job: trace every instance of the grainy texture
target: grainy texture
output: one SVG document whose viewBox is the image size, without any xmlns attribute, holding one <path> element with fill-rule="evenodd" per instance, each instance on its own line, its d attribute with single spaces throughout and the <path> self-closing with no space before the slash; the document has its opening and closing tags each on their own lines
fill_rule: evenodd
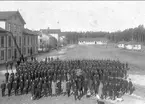
<svg viewBox="0 0 145 104">
<path fill-rule="evenodd" d="M 130 68 L 131 68 L 129 72 L 130 76 L 136 87 L 136 90 L 133 95 L 124 95 L 123 97 L 124 101 L 122 102 L 116 102 L 118 103 L 113 102 L 116 104 L 145 104 L 145 99 L 142 98 L 145 98 L 145 86 L 142 81 L 143 79 L 144 81 L 145 77 L 142 75 L 145 75 L 145 69 L 144 71 L 145 64 L 142 62 L 145 62 L 145 53 L 141 52 L 134 52 L 125 50 L 121 50 L 117 48 L 115 48 L 111 45 L 110 44 L 107 48 L 104 46 L 94 46 L 96 45 L 88 46 L 80 46 L 76 45 L 75 47 L 70 46 L 66 47 L 66 52 L 62 52 L 63 54 L 60 53 L 56 51 L 54 51 L 51 53 L 42 55 L 37 58 L 40 60 L 41 60 L 47 56 L 49 55 L 54 56 L 60 56 L 61 54 L 61 58 L 63 59 L 80 58 L 78 59 L 87 58 L 94 58 L 105 59 L 109 58 L 114 59 L 118 59 L 122 61 L 129 62 Z M 6 97 L 2 98 L 0 93 L 0 104 L 47 104 L 45 103 L 50 104 L 96 104 L 96 100 L 92 98 L 87 98 L 83 97 L 80 101 L 75 101 L 73 96 L 72 95 L 69 99 L 67 96 L 51 97 L 46 97 L 42 98 L 39 100 L 32 101 L 30 97 L 31 97 L 30 94 L 26 95 L 16 96 Z M 0 74 L 0 83 L 1 83 L 3 78 L 4 78 L 2 74 Z M 110 104 L 110 101 L 109 101 L 104 104 Z M 137 78 L 135 77 L 138 76 Z"/>
</svg>

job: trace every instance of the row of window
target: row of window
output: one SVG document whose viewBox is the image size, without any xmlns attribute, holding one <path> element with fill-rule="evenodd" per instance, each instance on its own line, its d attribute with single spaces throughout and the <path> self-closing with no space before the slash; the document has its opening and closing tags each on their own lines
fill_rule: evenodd
<svg viewBox="0 0 145 104">
<path fill-rule="evenodd" d="M 26 55 L 26 53 L 30 54 L 34 54 L 32 53 L 36 52 L 37 48 L 35 47 L 26 47 L 28 48 L 24 47 L 23 50 L 23 54 Z M 27 50 L 26 51 L 26 49 L 27 49 Z"/>
<path fill-rule="evenodd" d="M 27 36 L 28 37 L 24 36 L 23 41 L 24 41 L 24 45 L 26 45 L 26 43 L 28 44 L 27 45 L 37 44 L 37 37 L 33 37 Z M 26 42 L 26 39 L 28 41 Z"/>
<path fill-rule="evenodd" d="M 9 22 L 8 27 L 8 31 L 12 32 L 13 33 L 21 33 L 21 26 L 14 24 L 10 24 Z"/>
<path fill-rule="evenodd" d="M 21 43 L 22 43 L 22 39 L 21 39 L 21 36 L 15 36 L 15 39 L 18 45 L 21 46 Z M 5 36 L 1 36 L 1 38 L 0 38 L 0 43 L 1 45 L 0 45 L 1 47 L 4 47 L 4 44 L 5 44 Z M 11 36 L 8 36 L 8 47 L 11 47 L 12 46 L 12 39 Z M 33 37 L 31 38 L 31 46 L 32 44 L 37 44 L 37 38 L 35 39 Z M 26 45 L 26 37 L 24 37 L 24 45 Z M 30 45 L 30 38 L 28 37 L 27 39 L 28 39 L 28 43 L 27 44 Z M 19 42 L 18 42 L 18 38 L 19 38 Z M 19 43 L 19 44 L 18 44 Z"/>
<path fill-rule="evenodd" d="M 26 51 L 26 47 L 24 47 L 23 52 L 23 53 L 25 56 L 27 51 L 28 54 L 32 54 L 38 49 L 36 47 L 30 48 L 32 47 L 28 47 Z M 0 56 L 0 60 L 2 60 L 2 62 L 5 58 L 5 50 L 1 50 L 0 54 L 1 52 Z M 8 49 L 8 59 L 11 59 L 12 57 L 12 49 Z"/>
<path fill-rule="evenodd" d="M 4 48 L 5 42 L 5 36 L 0 36 L 0 45 L 3 49 Z M 12 40 L 11 36 L 8 36 L 8 47 L 11 47 L 12 45 Z M 19 36 L 19 42 L 19 46 L 21 46 L 21 36 Z M 16 35 L 15 37 L 16 41 L 18 42 L 17 38 L 18 38 Z"/>
<path fill-rule="evenodd" d="M 1 51 L 0 57 L 1 56 L 0 60 L 4 60 L 5 58 L 5 52 L 6 51 L 2 50 Z M 12 55 L 12 50 L 10 49 L 8 49 L 8 59 L 11 59 Z"/>
<path fill-rule="evenodd" d="M 4 38 L 5 40 L 4 36 L 1 36 L 0 40 L 0 44 L 2 45 L 0 45 L 3 49 L 4 45 L 4 41 L 5 43 Z"/>
</svg>

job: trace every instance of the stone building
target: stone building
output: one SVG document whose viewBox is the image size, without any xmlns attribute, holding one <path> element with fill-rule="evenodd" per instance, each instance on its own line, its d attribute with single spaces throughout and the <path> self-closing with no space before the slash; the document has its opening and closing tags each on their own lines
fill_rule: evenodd
<svg viewBox="0 0 145 104">
<path fill-rule="evenodd" d="M 24 20 L 19 11 L 4 11 L 2 12 L 2 11 L 0 11 L 0 28 L 1 28 L 1 35 L 0 35 L 0 39 L 1 39 L 0 46 L 2 46 L 3 48 L 0 49 L 1 52 L 0 52 L 0 57 L 2 57 L 2 59 L 3 59 L 4 56 L 4 60 L 0 60 L 0 63 L 4 63 L 5 61 L 12 61 L 12 57 L 16 59 L 19 58 L 20 54 L 23 54 L 23 52 L 25 49 L 24 49 L 25 45 L 24 45 L 24 38 L 26 35 L 27 34 L 27 36 L 30 35 L 26 40 L 29 40 L 30 39 L 30 44 L 32 39 L 33 40 L 34 39 L 37 42 L 37 35 L 34 36 L 35 38 L 32 37 L 32 34 L 28 34 L 26 32 L 25 30 L 27 30 L 24 27 L 25 26 L 26 22 Z M 31 50 L 31 47 L 32 47 L 32 50 L 35 50 L 36 51 L 36 46 L 33 47 L 31 44 L 30 46 L 27 47 L 30 47 L 30 49 L 29 50 Z M 26 54 L 25 56 L 28 56 L 29 54 Z M 3 51 L 4 51 L 4 54 L 3 54 Z M 34 53 L 37 53 L 37 52 L 34 52 Z M 30 38 L 32 37 L 33 39 Z M 36 44 L 37 45 L 37 43 Z M 5 44 L 3 45 L 3 44 Z M 34 34 L 33 35 L 34 35 Z M 3 47 L 4 46 L 4 47 Z M 35 48 L 35 49 L 34 48 Z"/>
</svg>

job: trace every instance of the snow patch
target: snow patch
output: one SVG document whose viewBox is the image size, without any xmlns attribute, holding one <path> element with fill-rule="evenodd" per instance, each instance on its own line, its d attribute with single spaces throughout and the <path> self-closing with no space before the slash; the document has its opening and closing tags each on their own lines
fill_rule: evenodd
<svg viewBox="0 0 145 104">
<path fill-rule="evenodd" d="M 60 54 L 65 54 L 67 50 L 68 49 L 62 49 L 57 53 Z"/>
<path fill-rule="evenodd" d="M 142 97 L 135 94 L 130 95 L 133 96 L 134 96 L 134 97 L 142 99 Z"/>
<path fill-rule="evenodd" d="M 75 46 L 76 45 L 72 45 L 68 46 L 68 48 L 74 48 Z"/>
<path fill-rule="evenodd" d="M 2 70 L 1 69 L 0 74 L 4 75 L 7 71 L 6 70 Z M 16 73 L 16 69 L 13 69 L 13 73 Z M 8 70 L 9 73 L 12 73 L 12 70 Z"/>
<path fill-rule="evenodd" d="M 138 85 L 145 86 L 145 75 L 137 75 L 129 74 L 129 79 L 130 77 L 133 83 Z"/>
</svg>

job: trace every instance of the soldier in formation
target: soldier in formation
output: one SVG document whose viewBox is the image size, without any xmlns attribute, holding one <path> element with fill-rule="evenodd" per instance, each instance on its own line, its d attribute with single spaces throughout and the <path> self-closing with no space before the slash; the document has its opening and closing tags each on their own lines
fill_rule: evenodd
<svg viewBox="0 0 145 104">
<path fill-rule="evenodd" d="M 128 64 L 121 63 L 120 61 L 110 60 L 84 60 L 86 59 L 80 60 L 58 60 L 60 59 L 55 60 L 52 58 L 47 58 L 43 61 L 38 62 L 38 61 L 34 59 L 31 61 L 21 61 L 21 62 L 16 68 L 16 72 L 14 75 L 13 71 L 10 75 L 7 70 L 6 75 L 5 73 L 6 78 L 5 82 L 3 82 L 1 86 L 2 92 L 2 96 L 6 95 L 5 94 L 5 90 L 7 89 L 8 96 L 12 96 L 11 95 L 13 91 L 15 95 L 20 95 L 31 93 L 32 97 L 32 99 L 38 99 L 42 97 L 43 96 L 58 96 L 63 95 L 63 96 L 67 95 L 68 97 L 72 95 L 73 93 L 75 100 L 79 99 L 80 100 L 82 96 L 87 95 L 88 91 L 91 95 L 93 94 L 97 94 L 103 99 L 109 98 L 113 100 L 121 96 L 126 93 L 128 93 L 132 94 L 133 92 L 133 85 L 131 81 L 126 79 L 127 77 Z M 77 69 L 81 70 L 80 74 L 78 74 L 78 70 Z"/>
</svg>

